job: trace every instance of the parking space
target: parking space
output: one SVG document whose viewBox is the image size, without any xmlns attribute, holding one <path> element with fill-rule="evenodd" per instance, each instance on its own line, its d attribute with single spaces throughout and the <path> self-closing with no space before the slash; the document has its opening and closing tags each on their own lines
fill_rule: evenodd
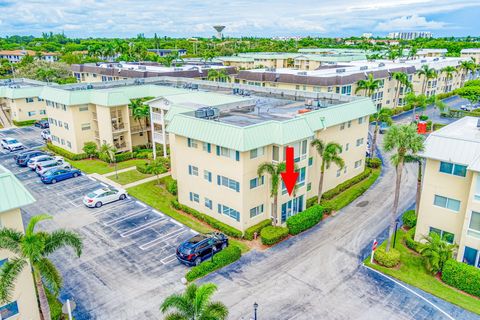
<svg viewBox="0 0 480 320">
<path fill-rule="evenodd" d="M 9 137 L 10 138 L 15 138 L 24 145 L 27 149 L 34 148 L 38 148 L 43 146 L 44 142 L 41 136 L 41 129 L 34 127 L 23 127 L 21 128 L 12 128 L 4 129 L 0 130 L 0 139 Z M 10 155 L 14 155 L 15 153 L 22 152 L 21 150 L 19 151 L 11 152 L 0 147 L 0 158 L 8 157 Z"/>
<path fill-rule="evenodd" d="M 14 153 L 2 152 L 0 156 L 0 164 L 11 170 L 38 201 L 23 210 L 25 224 L 34 215 L 47 213 L 54 217 L 52 221 L 42 223 L 42 228 L 49 230 L 64 228 L 73 230 L 81 235 L 85 244 L 81 259 L 73 258 L 68 250 L 54 255 L 53 259 L 63 274 L 67 274 L 63 295 L 76 297 L 77 306 L 76 319 L 91 319 L 104 312 L 121 315 L 120 311 L 138 304 L 138 300 L 150 290 L 167 290 L 168 285 L 178 285 L 180 278 L 184 276 L 186 267 L 179 264 L 175 256 L 175 251 L 178 244 L 194 235 L 194 231 L 132 197 L 104 205 L 99 208 L 87 208 L 82 202 L 84 195 L 90 191 L 107 186 L 92 178 L 85 175 L 48 185 L 43 184 L 36 173 L 28 168 L 18 167 L 13 160 Z M 40 130 L 35 128 L 1 130 L 1 135 L 16 138 L 27 146 L 33 148 L 41 147 L 43 143 L 40 136 Z M 121 279 L 126 279 L 131 277 L 137 282 L 134 288 L 111 284 Z M 138 309 L 140 315 L 157 306 L 144 306 L 146 310 Z M 162 277 L 161 281 L 155 286 L 156 277 Z M 114 307 L 110 301 L 114 295 L 115 299 Z M 134 269 L 135 276 L 131 275 Z"/>
</svg>

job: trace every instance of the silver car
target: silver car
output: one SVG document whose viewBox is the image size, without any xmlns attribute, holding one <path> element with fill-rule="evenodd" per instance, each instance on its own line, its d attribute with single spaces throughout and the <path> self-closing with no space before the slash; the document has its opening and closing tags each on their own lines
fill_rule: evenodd
<svg viewBox="0 0 480 320">
<path fill-rule="evenodd" d="M 127 191 L 120 188 L 107 187 L 98 189 L 91 192 L 84 196 L 83 202 L 86 206 L 91 208 L 95 207 L 98 208 L 105 204 L 113 202 L 119 200 L 123 200 L 127 198 Z"/>
<path fill-rule="evenodd" d="M 30 159 L 27 164 L 27 166 L 31 169 L 35 171 L 38 165 L 51 163 L 54 162 L 59 162 L 60 160 L 63 161 L 63 157 L 46 155 L 42 155 Z"/>
<path fill-rule="evenodd" d="M 49 163 L 44 163 L 37 165 L 36 172 L 38 175 L 42 175 L 47 171 L 53 169 L 71 169 L 72 167 L 69 163 L 64 161 L 65 160 L 59 160 L 57 161 L 49 161 Z"/>
</svg>

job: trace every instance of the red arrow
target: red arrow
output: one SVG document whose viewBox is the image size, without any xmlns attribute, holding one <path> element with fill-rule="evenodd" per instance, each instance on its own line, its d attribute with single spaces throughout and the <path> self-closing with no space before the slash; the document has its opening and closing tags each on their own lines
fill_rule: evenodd
<svg viewBox="0 0 480 320">
<path fill-rule="evenodd" d="M 294 148 L 292 147 L 287 147 L 286 150 L 286 170 L 285 172 L 281 172 L 281 176 L 289 195 L 291 195 L 295 186 L 299 173 L 294 171 Z"/>
</svg>

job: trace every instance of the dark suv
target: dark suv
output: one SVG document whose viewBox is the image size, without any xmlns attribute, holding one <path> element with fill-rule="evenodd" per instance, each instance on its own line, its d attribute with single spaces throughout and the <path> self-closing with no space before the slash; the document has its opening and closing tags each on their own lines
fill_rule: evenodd
<svg viewBox="0 0 480 320">
<path fill-rule="evenodd" d="M 14 161 L 15 159 L 16 164 L 22 167 L 26 167 L 28 162 L 31 158 L 36 157 L 42 155 L 46 155 L 47 153 L 43 151 L 39 150 L 32 150 L 24 152 L 23 152 L 14 156 Z"/>
<path fill-rule="evenodd" d="M 198 265 L 203 261 L 211 257 L 215 254 L 228 246 L 228 237 L 221 233 L 210 233 L 206 234 L 199 234 L 180 244 L 176 251 L 176 256 L 179 261 L 184 264 L 188 266 L 194 266 Z"/>
<path fill-rule="evenodd" d="M 35 120 L 34 126 L 43 129 L 49 128 L 49 122 L 46 120 L 37 120 L 36 122 Z"/>
</svg>

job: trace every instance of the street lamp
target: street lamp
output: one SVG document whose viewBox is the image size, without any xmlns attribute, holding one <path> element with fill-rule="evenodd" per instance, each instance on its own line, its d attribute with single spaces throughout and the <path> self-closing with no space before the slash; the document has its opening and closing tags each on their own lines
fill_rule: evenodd
<svg viewBox="0 0 480 320">
<path fill-rule="evenodd" d="M 395 222 L 395 230 L 394 235 L 393 248 L 395 248 L 396 240 L 397 231 L 399 222 L 399 221 L 398 217 Z"/>
<path fill-rule="evenodd" d="M 254 320 L 257 320 L 257 313 L 258 303 L 255 302 L 253 306 L 254 308 Z"/>
</svg>

